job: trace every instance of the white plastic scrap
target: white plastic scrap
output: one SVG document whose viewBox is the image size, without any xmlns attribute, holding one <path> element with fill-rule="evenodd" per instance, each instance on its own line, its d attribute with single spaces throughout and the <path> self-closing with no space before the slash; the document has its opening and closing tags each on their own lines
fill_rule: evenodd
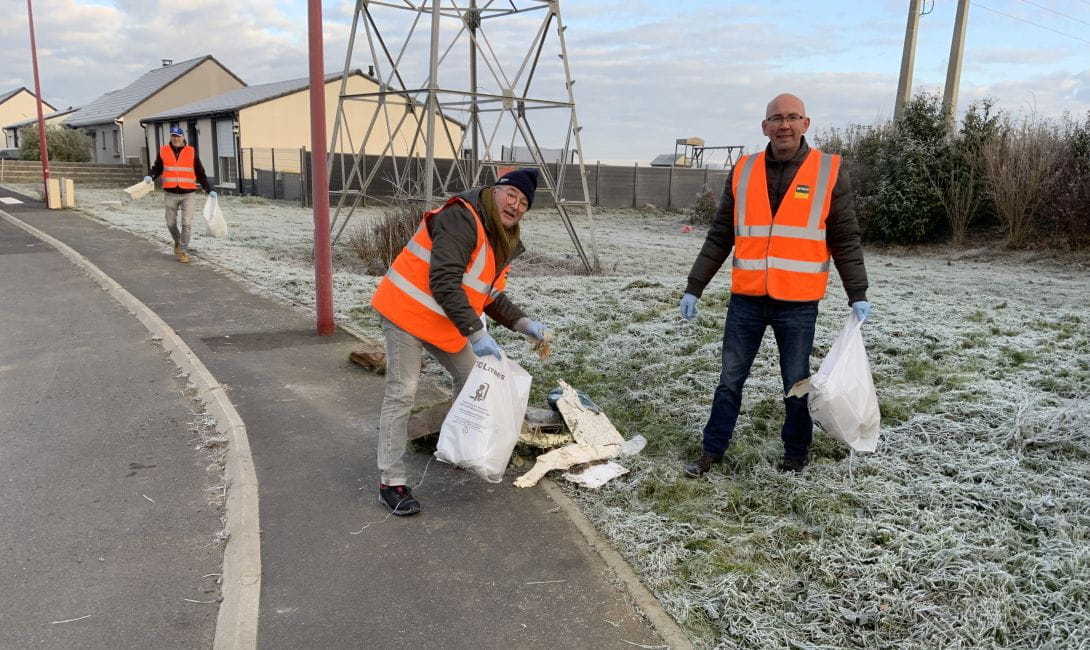
<svg viewBox="0 0 1090 650">
<path fill-rule="evenodd" d="M 613 461 L 591 465 L 579 472 L 567 472 L 563 474 L 564 479 L 588 488 L 595 489 L 600 487 L 610 480 L 628 473 L 628 469 Z"/>
</svg>

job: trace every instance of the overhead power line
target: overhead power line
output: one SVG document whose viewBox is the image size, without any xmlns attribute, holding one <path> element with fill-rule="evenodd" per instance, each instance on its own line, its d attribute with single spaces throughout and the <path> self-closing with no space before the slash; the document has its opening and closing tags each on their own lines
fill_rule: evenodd
<svg viewBox="0 0 1090 650">
<path fill-rule="evenodd" d="M 1051 32 L 1079 41 L 1090 45 L 1090 41 L 1040 24 L 988 7 L 977 2 L 970 2 L 973 5 L 992 12 Z"/>
<path fill-rule="evenodd" d="M 1083 20 L 1055 10 L 1043 5 L 1035 3 L 1030 0 L 1021 0 L 1024 2 L 1033 6 L 1043 9 L 1052 13 L 1082 24 L 1090 26 L 1090 22 L 1085 21 Z"/>
</svg>

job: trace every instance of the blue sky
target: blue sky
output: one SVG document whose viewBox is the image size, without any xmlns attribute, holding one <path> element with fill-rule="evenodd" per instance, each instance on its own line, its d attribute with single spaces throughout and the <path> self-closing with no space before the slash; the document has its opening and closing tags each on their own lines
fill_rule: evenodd
<svg viewBox="0 0 1090 650">
<path fill-rule="evenodd" d="M 870 124 L 892 115 L 908 5 L 907 0 L 751 3 L 722 0 L 627 1 L 561 0 L 585 153 L 589 160 L 646 162 L 659 153 L 672 151 L 674 138 L 700 136 L 710 144 L 762 145 L 759 123 L 768 100 L 780 91 L 791 91 L 806 100 L 814 131 L 855 123 Z M 78 105 L 126 84 L 167 57 L 178 61 L 210 53 L 251 85 L 306 75 L 306 4 L 301 0 L 188 0 L 182 4 L 155 0 L 34 0 L 44 97 L 59 106 Z M 978 0 L 971 5 L 959 105 L 992 96 L 1005 111 L 1055 118 L 1065 111 L 1084 117 L 1090 108 L 1090 0 Z M 941 90 L 944 83 L 957 1 L 924 1 L 925 14 L 920 21 L 914 89 Z M 32 83 L 23 5 L 20 1 L 0 28 L 0 91 Z M 343 67 L 353 3 L 325 1 L 327 70 Z M 496 33 L 496 44 L 514 43 L 517 51 L 532 25 L 513 22 L 508 34 Z M 557 145 L 550 133 L 539 133 L 544 144 Z M 368 60 L 357 56 L 352 65 L 366 68 Z"/>
</svg>

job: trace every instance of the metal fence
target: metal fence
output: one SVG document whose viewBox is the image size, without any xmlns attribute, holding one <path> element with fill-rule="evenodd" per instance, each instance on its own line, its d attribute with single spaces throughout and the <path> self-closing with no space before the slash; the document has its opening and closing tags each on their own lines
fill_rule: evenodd
<svg viewBox="0 0 1090 650">
<path fill-rule="evenodd" d="M 238 186 L 240 194 L 276 199 L 300 201 L 301 205 L 308 205 L 310 194 L 303 189 L 308 186 L 305 180 L 310 160 L 309 154 L 305 149 L 269 148 L 243 148 L 241 152 L 241 164 L 238 170 Z"/>
<path fill-rule="evenodd" d="M 617 208 L 640 208 L 649 205 L 664 209 L 685 209 L 694 207 L 701 192 L 710 191 L 718 198 L 729 175 L 729 170 L 605 165 L 596 163 L 585 167 L 588 197 L 593 206 Z M 310 205 L 311 189 L 309 176 L 310 152 L 305 149 L 274 149 L 248 148 L 242 150 L 242 164 L 239 169 L 239 190 L 241 194 L 260 196 L 273 199 L 296 200 L 305 206 Z M 422 163 L 406 171 L 402 159 L 396 170 L 393 159 L 367 156 L 361 163 L 358 175 L 351 175 L 354 156 L 346 154 L 333 155 L 329 169 L 331 202 L 334 206 L 345 192 L 350 196 L 361 189 L 360 179 L 374 173 L 366 197 L 382 201 L 396 196 L 399 182 L 422 186 Z M 563 186 L 558 193 L 560 198 L 572 201 L 582 199 L 583 193 L 577 165 L 565 165 Z M 440 159 L 435 161 L 440 175 L 445 177 L 454 161 Z M 540 191 L 535 203 L 541 206 L 553 206 L 551 198 Z M 551 163 L 548 167 L 554 179 L 558 177 L 560 165 Z M 454 192 L 467 188 L 453 187 Z"/>
</svg>

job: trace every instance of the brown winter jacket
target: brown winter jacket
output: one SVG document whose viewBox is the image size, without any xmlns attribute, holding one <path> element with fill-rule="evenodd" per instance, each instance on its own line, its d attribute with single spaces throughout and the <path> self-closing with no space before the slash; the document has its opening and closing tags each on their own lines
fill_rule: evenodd
<svg viewBox="0 0 1090 650">
<path fill-rule="evenodd" d="M 462 286 L 462 280 L 477 242 L 477 227 L 474 216 L 460 204 L 454 204 L 428 220 L 428 230 L 432 243 L 429 283 L 432 295 L 462 335 L 467 336 L 483 328 L 483 323 L 470 305 Z M 484 310 L 487 315 L 509 329 L 514 329 L 514 323 L 527 315 L 505 295 L 502 291 Z M 490 201 L 482 201 L 482 191 L 486 188 L 475 188 L 458 196 L 473 206 L 484 223 L 490 242 L 493 237 L 486 211 L 495 211 L 495 205 L 487 205 Z M 525 250 L 520 241 L 508 260 L 496 260 L 496 270 L 501 270 Z"/>
<path fill-rule="evenodd" d="M 868 284 L 861 243 L 860 231 L 856 217 L 850 181 L 845 166 L 841 165 L 832 195 L 830 211 L 826 221 L 826 241 L 850 303 L 866 299 Z M 699 297 L 730 254 L 734 246 L 734 202 L 732 178 L 728 178 L 720 204 L 705 241 L 689 274 L 686 292 Z M 775 214 L 799 167 L 809 152 L 810 148 L 804 137 L 799 152 L 790 161 L 776 161 L 768 145 L 765 156 L 768 191 L 772 213 Z"/>
</svg>

